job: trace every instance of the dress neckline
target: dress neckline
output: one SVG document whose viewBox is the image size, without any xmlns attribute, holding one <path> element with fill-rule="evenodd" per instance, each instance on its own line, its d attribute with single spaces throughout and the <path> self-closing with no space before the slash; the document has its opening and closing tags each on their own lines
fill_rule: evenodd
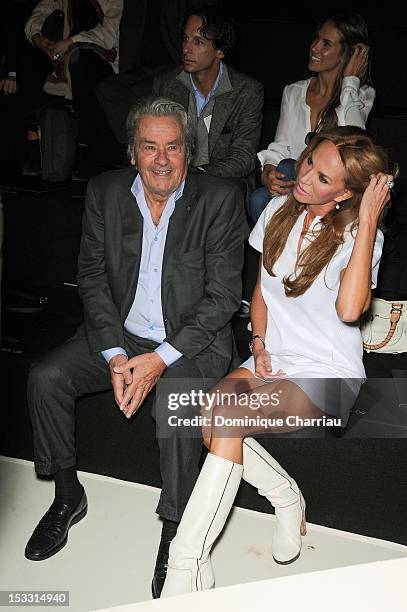
<svg viewBox="0 0 407 612">
<path fill-rule="evenodd" d="M 308 211 L 304 210 L 298 220 L 300 226 L 297 235 L 297 246 L 296 253 L 298 258 L 303 250 L 302 245 L 303 247 L 304 240 L 307 235 L 309 235 L 314 226 L 321 220 L 321 216 L 317 215 L 312 218 L 308 226 L 304 230 L 304 226 Z"/>
</svg>

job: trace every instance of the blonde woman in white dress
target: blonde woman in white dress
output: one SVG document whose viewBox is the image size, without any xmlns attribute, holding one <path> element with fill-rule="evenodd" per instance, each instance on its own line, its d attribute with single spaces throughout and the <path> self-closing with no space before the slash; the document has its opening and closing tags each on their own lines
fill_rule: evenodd
<svg viewBox="0 0 407 612">
<path fill-rule="evenodd" d="M 276 425 L 265 428 L 274 433 L 288 430 L 292 422 L 326 418 L 339 419 L 345 424 L 365 375 L 362 360 L 362 341 L 357 321 L 370 304 L 371 289 L 375 284 L 384 239 L 378 226 L 389 197 L 394 178 L 388 172 L 387 156 L 362 129 L 355 127 L 340 127 L 316 135 L 299 159 L 296 183 L 291 195 L 273 199 L 262 214 L 249 239 L 252 246 L 262 253 L 258 280 L 252 300 L 252 356 L 214 388 L 216 393 L 235 393 L 235 400 L 218 404 L 209 413 L 204 406 L 201 414 L 212 417 L 212 425 L 204 428 L 204 440 L 209 452 L 170 548 L 168 571 L 162 594 L 163 597 L 214 587 L 214 579 L 210 557 L 211 547 L 223 528 L 242 478 L 257 488 L 275 508 L 276 520 L 271 543 L 275 562 L 285 564 L 295 561 L 301 552 L 301 536 L 305 534 L 305 502 L 297 483 L 251 435 L 266 432 L 264 426 L 215 427 L 215 417 L 236 418 L 254 414 L 249 404 L 258 405 L 259 393 L 270 398 L 255 412 Z"/>
</svg>

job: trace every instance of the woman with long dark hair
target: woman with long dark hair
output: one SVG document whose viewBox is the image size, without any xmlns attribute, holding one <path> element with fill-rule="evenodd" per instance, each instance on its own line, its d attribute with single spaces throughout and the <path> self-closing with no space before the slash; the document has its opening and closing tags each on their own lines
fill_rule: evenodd
<svg viewBox="0 0 407 612">
<path fill-rule="evenodd" d="M 250 244 L 262 254 L 258 279 L 252 302 L 252 356 L 213 389 L 217 404 L 210 411 L 203 407 L 202 415 L 211 420 L 204 423 L 204 440 L 209 452 L 170 548 L 168 571 L 162 594 L 166 596 L 210 588 L 215 585 L 210 556 L 211 546 L 221 531 L 232 506 L 241 478 L 256 487 L 275 507 L 276 521 L 272 538 L 273 557 L 277 563 L 286 564 L 297 560 L 301 550 L 301 535 L 305 534 L 305 502 L 297 483 L 251 435 L 268 431 L 278 433 L 307 425 L 346 424 L 349 413 L 365 377 L 361 334 L 356 322 L 370 304 L 371 288 L 375 285 L 384 236 L 378 228 L 393 182 L 393 176 L 388 174 L 388 157 L 361 128 L 339 127 L 316 135 L 298 160 L 297 177 L 292 193 L 271 200 L 250 236 Z"/>
<path fill-rule="evenodd" d="M 310 46 L 306 78 L 286 86 L 283 93 L 279 121 L 276 131 L 274 142 L 270 143 L 267 149 L 257 153 L 262 169 L 261 181 L 264 186 L 253 192 L 250 202 L 250 213 L 255 223 L 272 196 L 287 194 L 292 187 L 295 174 L 295 162 L 307 144 L 305 140 L 314 133 L 337 126 L 352 125 L 364 128 L 375 97 L 375 90 L 371 87 L 370 74 L 370 55 L 367 25 L 362 17 L 356 13 L 331 15 L 318 25 L 315 36 Z"/>
</svg>

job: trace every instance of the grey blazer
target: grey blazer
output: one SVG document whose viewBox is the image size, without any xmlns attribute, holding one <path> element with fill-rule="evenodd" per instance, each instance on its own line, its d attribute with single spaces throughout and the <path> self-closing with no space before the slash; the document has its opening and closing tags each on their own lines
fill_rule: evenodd
<svg viewBox="0 0 407 612">
<path fill-rule="evenodd" d="M 208 173 L 219 176 L 232 178 L 247 178 L 254 172 L 261 132 L 264 95 L 263 85 L 254 79 L 235 70 L 228 65 L 227 69 L 232 89 L 216 97 L 209 132 L 209 164 L 203 167 Z M 165 74 L 156 76 L 153 85 L 153 94 L 162 95 L 180 103 L 188 110 L 189 100 L 189 90 L 176 77 L 183 69 L 178 68 Z"/>
<path fill-rule="evenodd" d="M 168 342 L 188 358 L 195 360 L 203 375 L 213 376 L 214 364 L 226 371 L 230 364 L 234 347 L 230 319 L 240 305 L 243 255 L 247 231 L 242 194 L 238 187 L 228 181 L 193 171 L 188 173 L 182 197 L 177 202 L 169 224 L 164 252 L 161 290 L 163 314 Z M 137 173 L 132 167 L 100 175 L 89 182 L 88 187 L 79 260 L 78 285 L 84 309 L 84 323 L 90 348 L 94 353 L 116 346 L 124 346 L 124 323 L 135 297 L 141 256 L 143 219 L 130 188 Z"/>
</svg>

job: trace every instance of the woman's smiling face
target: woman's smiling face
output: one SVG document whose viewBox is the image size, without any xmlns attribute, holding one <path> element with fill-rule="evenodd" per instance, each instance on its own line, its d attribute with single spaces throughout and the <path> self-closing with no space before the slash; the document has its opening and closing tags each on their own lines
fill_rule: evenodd
<svg viewBox="0 0 407 612">
<path fill-rule="evenodd" d="M 311 42 L 308 69 L 313 72 L 318 72 L 337 70 L 342 68 L 344 52 L 341 43 L 341 34 L 332 22 L 326 21 L 319 30 L 317 37 Z"/>
</svg>

